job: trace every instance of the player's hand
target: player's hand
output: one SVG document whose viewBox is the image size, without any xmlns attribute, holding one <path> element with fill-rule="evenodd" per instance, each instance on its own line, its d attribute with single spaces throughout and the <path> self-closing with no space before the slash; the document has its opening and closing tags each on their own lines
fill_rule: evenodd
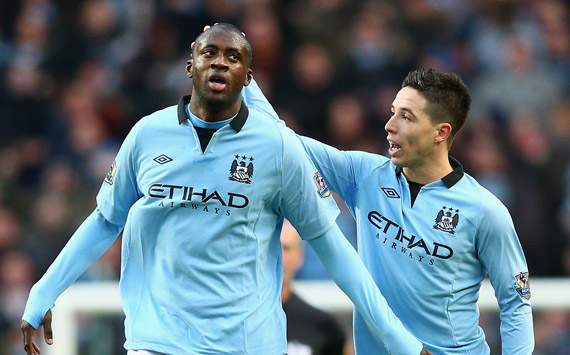
<svg viewBox="0 0 570 355">
<path fill-rule="evenodd" d="M 40 348 L 34 341 L 35 336 L 37 331 L 33 326 L 24 320 L 21 320 L 21 329 L 23 334 L 24 340 L 24 349 L 27 355 L 36 355 L 40 354 Z M 51 310 L 48 310 L 40 326 L 44 325 L 43 326 L 44 330 L 44 338 L 45 342 L 49 345 L 53 344 L 53 335 L 51 323 L 52 321 L 52 314 Z"/>
<path fill-rule="evenodd" d="M 420 355 L 432 355 L 432 354 L 428 349 L 424 348 L 423 348 L 420 353 Z"/>
</svg>

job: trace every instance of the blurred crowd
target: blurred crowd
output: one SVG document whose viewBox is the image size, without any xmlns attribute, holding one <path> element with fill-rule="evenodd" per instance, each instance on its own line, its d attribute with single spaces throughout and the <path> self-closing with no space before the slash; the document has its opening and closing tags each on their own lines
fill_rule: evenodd
<svg viewBox="0 0 570 355">
<path fill-rule="evenodd" d="M 466 170 L 509 206 L 533 277 L 570 276 L 570 3 L 563 0 L 351 0 L 22 0 L 0 2 L 0 277 L 0 354 L 21 354 L 18 325 L 30 286 L 41 276 L 78 225 L 95 206 L 95 196 L 121 142 L 134 123 L 148 113 L 176 103 L 180 95 L 190 92 L 191 84 L 184 72 L 192 41 L 207 23 L 232 22 L 245 32 L 254 49 L 254 76 L 283 119 L 295 130 L 338 147 L 384 153 L 386 146 L 384 127 L 392 100 L 408 70 L 422 65 L 460 73 L 472 91 L 473 109 L 464 130 L 457 138 L 451 153 L 465 165 Z M 536 315 L 537 354 L 568 354 L 570 320 L 567 314 L 552 312 Z M 113 280 L 119 278 L 119 241 L 82 279 L 87 280 Z M 346 212 L 339 220 L 347 234 L 354 239 L 354 228 Z M 320 274 L 308 264 L 299 274 L 310 278 Z"/>
</svg>

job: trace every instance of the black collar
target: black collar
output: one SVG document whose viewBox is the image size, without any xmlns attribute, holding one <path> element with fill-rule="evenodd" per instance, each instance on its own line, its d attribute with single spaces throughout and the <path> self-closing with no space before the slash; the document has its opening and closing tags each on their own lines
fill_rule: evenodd
<svg viewBox="0 0 570 355">
<path fill-rule="evenodd" d="M 248 117 L 249 111 L 242 99 L 242 102 L 239 111 L 235 118 L 230 121 L 230 125 L 236 132 L 240 132 L 244 125 Z M 189 104 L 191 95 L 185 95 L 180 98 L 178 105 L 178 111 L 177 109 L 178 116 L 178 120 L 180 124 L 189 119 L 186 114 L 185 107 Z"/>
<path fill-rule="evenodd" d="M 453 187 L 464 175 L 464 170 L 462 164 L 457 160 L 449 155 L 449 161 L 453 169 L 453 171 L 448 174 L 441 179 L 445 186 L 449 188 Z M 396 176 L 402 174 L 403 168 L 397 165 L 396 170 Z"/>
</svg>

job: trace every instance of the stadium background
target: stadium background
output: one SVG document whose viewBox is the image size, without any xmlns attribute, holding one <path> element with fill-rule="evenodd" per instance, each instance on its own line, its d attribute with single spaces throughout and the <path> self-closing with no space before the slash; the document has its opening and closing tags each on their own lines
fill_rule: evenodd
<svg viewBox="0 0 570 355">
<path fill-rule="evenodd" d="M 190 84 L 184 73 L 190 43 L 206 24 L 223 21 L 234 23 L 244 31 L 254 48 L 255 77 L 283 118 L 298 131 L 344 149 L 358 149 L 382 153 L 386 146 L 384 128 L 390 104 L 406 72 L 418 66 L 433 67 L 460 73 L 471 88 L 474 104 L 467 124 L 451 152 L 463 162 L 467 171 L 493 192 L 510 208 L 533 277 L 570 277 L 570 3 L 562 0 L 429 0 L 369 1 L 331 0 L 163 0 L 24 0 L 0 2 L 0 305 L 0 355 L 23 354 L 18 326 L 29 288 L 44 271 L 85 216 L 93 209 L 95 194 L 125 134 L 140 117 L 162 107 L 175 104 L 180 94 L 189 92 Z M 535 312 L 536 354 L 570 354 L 570 315 L 560 311 Z M 122 324 L 118 319 L 81 319 L 81 354 L 110 354 L 121 345 Z M 120 267 L 119 242 L 83 276 L 82 281 L 117 280 Z M 497 314 L 482 315 L 489 342 L 497 352 Z M 309 256 L 300 278 L 326 277 Z M 350 218 L 345 212 L 339 221 L 346 233 L 355 238 Z"/>
</svg>

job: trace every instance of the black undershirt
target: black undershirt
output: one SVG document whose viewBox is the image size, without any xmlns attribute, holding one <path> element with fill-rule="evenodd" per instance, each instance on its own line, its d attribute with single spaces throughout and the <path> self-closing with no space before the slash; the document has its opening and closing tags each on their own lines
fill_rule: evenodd
<svg viewBox="0 0 570 355">
<path fill-rule="evenodd" d="M 409 187 L 411 196 L 411 206 L 413 207 L 415 201 L 420 190 L 420 189 L 425 185 L 414 182 L 408 180 Z"/>
<path fill-rule="evenodd" d="M 201 147 L 202 151 L 203 152 L 204 152 L 213 135 L 217 130 L 217 129 L 204 128 L 198 127 L 195 126 L 196 132 L 197 132 Z"/>
</svg>

